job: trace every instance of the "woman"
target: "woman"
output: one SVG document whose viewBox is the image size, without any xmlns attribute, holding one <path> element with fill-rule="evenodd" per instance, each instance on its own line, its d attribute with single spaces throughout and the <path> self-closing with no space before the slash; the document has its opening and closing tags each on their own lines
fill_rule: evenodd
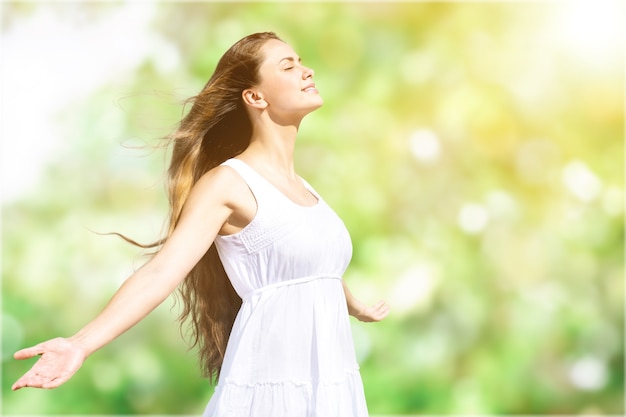
<svg viewBox="0 0 626 417">
<path fill-rule="evenodd" d="M 14 391 L 23 387 L 55 388 L 65 382 L 78 370 L 87 357 L 137 323 L 179 286 L 184 305 L 181 320 L 190 322 L 206 376 L 219 376 L 217 388 L 205 411 L 205 416 L 317 416 L 332 417 L 367 416 L 367 411 L 350 332 L 348 313 L 363 321 L 379 321 L 388 314 L 388 306 L 382 301 L 370 308 L 354 298 L 341 278 L 351 255 L 350 239 L 343 224 L 315 191 L 294 171 L 293 154 L 299 125 L 303 117 L 324 103 L 313 83 L 313 71 L 303 65 L 293 49 L 272 33 L 259 33 L 245 37 L 230 48 L 221 59 L 211 79 L 197 97 L 192 98 L 193 105 L 171 137 L 173 153 L 169 171 L 170 225 L 167 237 L 153 245 L 160 247 L 151 260 L 127 279 L 99 315 L 71 338 L 56 338 L 16 352 L 16 360 L 42 355 L 35 365 L 13 385 Z"/>
</svg>

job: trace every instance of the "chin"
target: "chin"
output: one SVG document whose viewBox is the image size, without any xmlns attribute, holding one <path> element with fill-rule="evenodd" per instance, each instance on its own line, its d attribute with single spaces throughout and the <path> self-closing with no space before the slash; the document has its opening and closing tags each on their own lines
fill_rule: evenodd
<svg viewBox="0 0 626 417">
<path fill-rule="evenodd" d="M 317 105 L 313 107 L 312 107 L 308 110 L 307 114 L 309 114 L 313 112 L 321 107 L 323 103 L 321 103 Z"/>
<path fill-rule="evenodd" d="M 319 108 L 323 105 L 324 102 L 322 98 L 320 97 L 318 97 L 318 101 L 314 106 L 312 109 L 313 110 L 315 110 Z"/>
<path fill-rule="evenodd" d="M 309 104 L 309 105 L 302 109 L 302 113 L 303 117 L 311 113 L 319 108 L 323 105 L 323 101 L 320 96 L 320 98 L 314 102 Z"/>
</svg>

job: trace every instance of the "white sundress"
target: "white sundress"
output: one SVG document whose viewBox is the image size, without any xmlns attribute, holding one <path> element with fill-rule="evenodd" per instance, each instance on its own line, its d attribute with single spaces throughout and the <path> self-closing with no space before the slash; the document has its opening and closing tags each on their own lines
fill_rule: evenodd
<svg viewBox="0 0 626 417">
<path fill-rule="evenodd" d="M 257 202 L 257 214 L 245 228 L 236 234 L 217 237 L 215 242 L 221 260 L 234 289 L 244 301 L 233 325 L 216 389 L 202 417 L 367 417 L 368 413 L 359 368 L 355 356 L 346 302 L 341 280 L 352 254 L 350 237 L 342 221 L 307 182 L 302 182 L 318 200 L 316 205 L 307 207 L 296 204 L 243 161 L 233 158 L 223 163 L 236 171 L 246 182 Z"/>
</svg>

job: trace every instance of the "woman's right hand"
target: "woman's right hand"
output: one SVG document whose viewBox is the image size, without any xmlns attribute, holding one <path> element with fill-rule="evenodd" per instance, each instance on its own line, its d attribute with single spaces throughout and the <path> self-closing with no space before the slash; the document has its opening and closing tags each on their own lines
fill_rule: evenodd
<svg viewBox="0 0 626 417">
<path fill-rule="evenodd" d="M 14 391 L 24 387 L 45 388 L 56 388 L 68 380 L 80 368 L 86 357 L 84 350 L 80 348 L 77 344 L 68 339 L 62 338 L 55 338 L 29 348 L 22 349 L 14 354 L 14 358 L 19 360 L 26 359 L 39 355 L 39 359 L 28 372 L 18 379 L 12 387 Z"/>
</svg>

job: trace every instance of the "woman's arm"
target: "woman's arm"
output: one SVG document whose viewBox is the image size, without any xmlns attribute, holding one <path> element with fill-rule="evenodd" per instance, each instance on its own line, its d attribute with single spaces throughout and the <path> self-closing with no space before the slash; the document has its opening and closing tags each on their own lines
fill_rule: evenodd
<svg viewBox="0 0 626 417">
<path fill-rule="evenodd" d="M 366 322 L 375 322 L 383 319 L 389 314 L 389 307 L 386 302 L 381 300 L 376 304 L 372 306 L 368 306 L 353 296 L 344 280 L 342 280 L 345 295 L 349 314 L 361 321 Z"/>
<path fill-rule="evenodd" d="M 73 336 L 68 338 L 55 338 L 15 353 L 15 359 L 25 359 L 38 355 L 42 355 L 31 369 L 12 386 L 13 391 L 25 387 L 54 388 L 65 382 L 77 371 L 88 356 L 123 333 L 145 317 L 171 294 L 208 249 L 223 225 L 231 215 L 236 204 L 236 177 L 228 170 L 216 168 L 201 178 L 191 191 L 175 230 L 157 254 L 147 263 L 128 278 L 116 292 L 100 314 Z"/>
</svg>

